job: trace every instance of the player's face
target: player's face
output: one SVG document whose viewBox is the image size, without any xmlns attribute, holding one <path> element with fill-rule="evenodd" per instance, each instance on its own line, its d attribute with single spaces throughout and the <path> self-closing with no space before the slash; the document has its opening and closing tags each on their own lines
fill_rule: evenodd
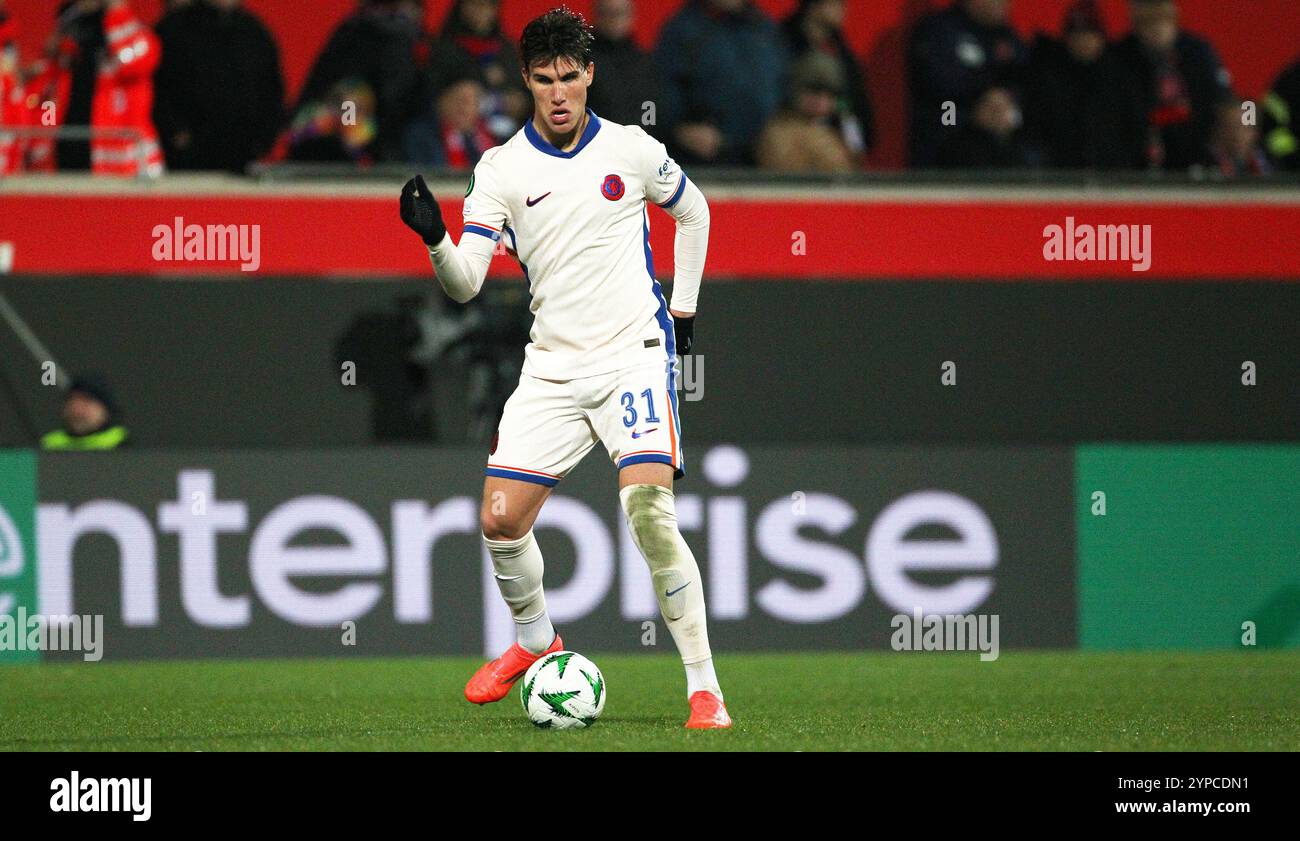
<svg viewBox="0 0 1300 841">
<path fill-rule="evenodd" d="M 535 64 L 524 79 L 534 98 L 535 112 L 553 133 L 566 134 L 574 130 L 580 121 L 586 107 L 588 89 L 594 76 L 594 64 L 589 64 L 584 68 L 570 58 L 560 56 L 551 65 Z"/>
</svg>

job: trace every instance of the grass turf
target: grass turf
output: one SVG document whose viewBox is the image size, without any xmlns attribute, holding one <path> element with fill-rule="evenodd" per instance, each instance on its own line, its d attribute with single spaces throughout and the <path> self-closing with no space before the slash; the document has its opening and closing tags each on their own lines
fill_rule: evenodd
<svg viewBox="0 0 1300 841">
<path fill-rule="evenodd" d="M 1213 653 L 1006 653 L 997 662 L 981 663 L 975 656 L 880 653 L 721 655 L 718 664 L 736 726 L 731 732 L 689 732 L 682 729 L 686 711 L 681 670 L 674 658 L 661 655 L 596 655 L 611 692 L 602 719 L 590 730 L 554 732 L 535 729 L 523 716 L 516 693 L 483 709 L 465 703 L 460 690 L 478 659 L 268 660 L 53 665 L 0 667 L 0 750 L 1105 750 L 1300 750 L 1300 651 Z"/>
</svg>

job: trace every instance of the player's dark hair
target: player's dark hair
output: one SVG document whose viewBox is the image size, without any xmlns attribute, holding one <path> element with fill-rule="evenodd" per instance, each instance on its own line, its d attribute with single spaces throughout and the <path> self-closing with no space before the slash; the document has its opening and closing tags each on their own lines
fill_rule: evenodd
<svg viewBox="0 0 1300 841">
<path fill-rule="evenodd" d="M 528 23 L 524 29 L 519 42 L 519 49 L 522 65 L 525 72 L 538 64 L 549 65 L 562 56 L 568 58 L 584 69 L 593 61 L 592 47 L 594 35 L 582 15 L 563 5 L 545 13 Z"/>
</svg>

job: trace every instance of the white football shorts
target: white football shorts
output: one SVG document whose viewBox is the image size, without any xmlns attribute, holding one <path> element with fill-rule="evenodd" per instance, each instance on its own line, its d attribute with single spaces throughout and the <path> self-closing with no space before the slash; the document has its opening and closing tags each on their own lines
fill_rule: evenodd
<svg viewBox="0 0 1300 841">
<path fill-rule="evenodd" d="M 607 373 L 563 381 L 538 378 L 525 373 L 507 403 L 490 451 L 485 474 L 553 487 L 600 441 L 618 468 L 640 463 L 662 463 L 672 465 L 676 479 L 685 475 L 677 397 L 672 387 L 672 363 L 660 361 Z"/>
</svg>

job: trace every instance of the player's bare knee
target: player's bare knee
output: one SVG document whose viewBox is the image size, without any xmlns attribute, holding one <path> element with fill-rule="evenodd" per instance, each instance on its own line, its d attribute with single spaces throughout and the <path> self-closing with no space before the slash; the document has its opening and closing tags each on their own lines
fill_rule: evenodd
<svg viewBox="0 0 1300 841">
<path fill-rule="evenodd" d="M 529 531 L 530 525 L 517 515 L 495 512 L 487 505 L 481 510 L 480 521 L 483 536 L 490 540 L 516 540 L 524 536 Z"/>
</svg>

